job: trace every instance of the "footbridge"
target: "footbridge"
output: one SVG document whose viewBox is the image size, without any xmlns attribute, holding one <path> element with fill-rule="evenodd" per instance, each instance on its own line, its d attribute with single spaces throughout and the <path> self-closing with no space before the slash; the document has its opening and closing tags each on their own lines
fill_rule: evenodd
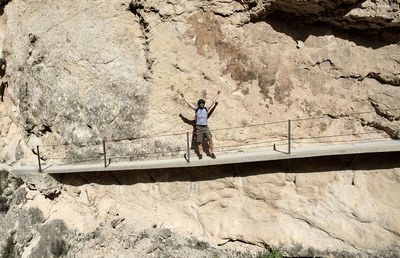
<svg viewBox="0 0 400 258">
<path fill-rule="evenodd" d="M 57 157 L 51 156 L 57 152 L 59 146 L 51 145 L 36 146 L 37 164 L 17 167 L 11 170 L 16 173 L 36 173 L 41 172 L 50 174 L 119 171 L 128 171 L 154 169 L 199 167 L 281 160 L 286 160 L 332 156 L 354 155 L 370 153 L 391 153 L 400 154 L 400 141 L 388 138 L 385 132 L 363 125 L 359 131 L 355 128 L 349 128 L 348 123 L 341 126 L 348 128 L 349 131 L 343 130 L 334 134 L 328 134 L 312 135 L 313 129 L 317 126 L 326 126 L 330 123 L 337 126 L 344 122 L 336 116 L 324 115 L 325 116 L 245 125 L 228 128 L 219 128 L 212 130 L 218 144 L 218 138 L 223 138 L 228 130 L 239 130 L 234 135 L 241 135 L 252 134 L 252 130 L 269 132 L 271 134 L 254 141 L 244 141 L 240 144 L 222 145 L 216 149 L 217 159 L 212 159 L 206 155 L 201 161 L 195 156 L 193 139 L 190 140 L 192 133 L 185 132 L 168 135 L 161 135 L 138 138 L 139 144 L 130 141 L 119 147 L 119 155 L 114 155 L 112 150 L 116 148 L 114 143 L 108 143 L 104 140 L 93 145 L 82 146 L 81 148 L 90 148 L 93 154 L 90 159 L 76 160 L 65 157 Z M 353 119 L 363 122 L 360 116 L 370 115 L 375 112 L 360 112 L 342 115 L 349 123 Z M 385 110 L 387 116 L 400 117 L 398 113 L 399 109 Z M 154 151 L 164 140 L 171 143 L 167 151 L 161 146 L 158 151 Z M 153 148 L 142 151 L 148 142 Z M 48 163 L 50 159 L 70 162 L 58 162 Z M 127 152 L 125 156 L 120 156 L 121 148 Z M 151 159 L 152 154 L 157 154 L 157 159 Z M 301 127 L 301 133 L 295 132 L 295 129 Z M 180 117 L 189 124 L 194 122 Z M 64 152 L 68 145 L 63 145 Z M 285 137 L 275 137 L 280 135 Z M 148 160 L 143 160 L 144 156 Z"/>
<path fill-rule="evenodd" d="M 328 146 L 319 146 L 307 148 L 295 149 L 289 154 L 273 150 L 269 151 L 249 152 L 234 153 L 222 155 L 216 159 L 212 159 L 207 157 L 201 160 L 193 160 L 189 162 L 183 158 L 168 159 L 162 160 L 153 160 L 130 162 L 119 162 L 111 163 L 107 166 L 101 163 L 93 164 L 86 164 L 56 165 L 46 166 L 42 168 L 42 172 L 51 174 L 60 173 L 64 173 L 118 171 L 126 171 L 150 169 L 177 168 L 207 166 L 211 166 L 238 163 L 244 163 L 265 161 L 320 157 L 327 156 L 334 156 L 354 154 L 393 152 L 398 152 L 400 157 L 400 141 L 387 141 L 360 143 L 332 145 Z M 26 166 L 12 170 L 17 173 L 38 172 L 38 166 Z"/>
</svg>

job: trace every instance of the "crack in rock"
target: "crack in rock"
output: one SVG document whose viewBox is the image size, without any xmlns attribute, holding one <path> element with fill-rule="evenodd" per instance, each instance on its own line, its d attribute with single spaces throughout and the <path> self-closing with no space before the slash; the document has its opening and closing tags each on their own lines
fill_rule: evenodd
<svg viewBox="0 0 400 258">
<path fill-rule="evenodd" d="M 331 233 L 326 230 L 322 229 L 322 228 L 317 226 L 314 224 L 303 218 L 296 217 L 293 215 L 289 213 L 282 210 L 283 213 L 291 217 L 296 220 L 299 220 L 307 224 L 312 228 L 320 231 L 325 233 L 326 234 L 330 237 L 337 240 L 341 241 L 343 243 L 348 245 L 358 251 L 360 250 L 357 247 L 350 243 L 342 239 L 341 238 L 331 234 Z"/>
<path fill-rule="evenodd" d="M 371 78 L 376 80 L 382 84 L 388 84 L 394 86 L 400 86 L 400 74 L 393 74 L 395 75 L 391 78 L 388 78 L 388 77 L 376 72 L 369 72 L 366 76 L 366 78 Z"/>
<path fill-rule="evenodd" d="M 391 122 L 395 121 L 399 121 L 400 120 L 400 116 L 396 116 L 388 113 L 388 111 L 393 110 L 397 110 L 395 109 L 381 109 L 381 108 L 377 101 L 369 97 L 368 99 L 375 110 L 376 114 L 377 114 L 382 117 L 383 117 L 389 121 Z"/>
<path fill-rule="evenodd" d="M 238 242 L 244 244 L 255 246 L 257 246 L 257 244 L 250 242 L 240 239 L 236 238 L 223 238 L 221 239 L 226 240 L 226 242 L 218 244 L 216 245 L 219 246 L 223 246 L 227 244 L 227 243 L 234 242 Z"/>
<path fill-rule="evenodd" d="M 358 81 L 362 81 L 367 78 L 374 79 L 380 83 L 383 84 L 394 86 L 400 86 L 400 74 L 395 74 L 391 77 L 380 74 L 382 73 L 373 72 L 369 72 L 367 75 L 363 76 L 359 74 L 340 75 L 340 76 L 334 78 L 339 79 L 357 79 Z M 339 70 L 334 65 L 333 66 L 335 70 Z M 318 61 L 314 66 L 320 64 Z"/>
<path fill-rule="evenodd" d="M 364 126 L 368 126 L 374 128 L 378 130 L 381 130 L 388 134 L 391 139 L 395 140 L 399 140 L 400 138 L 400 131 L 393 129 L 388 126 L 386 126 L 374 121 L 370 122 L 371 121 L 366 121 L 363 119 L 361 119 L 361 125 Z"/>
<path fill-rule="evenodd" d="M 329 114 L 325 114 L 323 115 L 327 116 L 332 119 L 346 118 L 350 116 L 349 115 L 343 114 L 335 115 Z"/>
<path fill-rule="evenodd" d="M 312 65 L 313 67 L 318 66 L 319 66 L 324 63 L 326 62 L 329 63 L 332 68 L 332 69 L 336 70 L 340 70 L 334 63 L 334 62 L 329 59 L 324 59 L 320 61 L 318 61 L 314 64 Z"/>
<path fill-rule="evenodd" d="M 6 89 L 8 86 L 8 82 L 1 82 L 0 89 L 0 96 L 1 102 L 4 102 L 4 98 L 6 90 Z"/>
<path fill-rule="evenodd" d="M 140 0 L 132 0 L 129 6 L 129 10 L 139 18 L 139 22 L 142 33 L 145 40 L 144 43 L 144 48 L 146 60 L 147 68 L 148 72 L 144 74 L 144 79 L 149 81 L 152 77 L 152 66 L 154 62 L 154 60 L 150 55 L 150 30 L 149 23 L 142 14 L 143 9 L 144 11 L 144 6 L 141 2 Z M 157 13 L 159 11 L 151 9 L 149 10 Z"/>
<path fill-rule="evenodd" d="M 349 75 L 341 75 L 338 77 L 335 78 L 338 79 L 357 79 L 358 81 L 362 81 L 362 80 L 366 78 L 364 77 L 363 77 L 359 74 L 351 74 Z"/>
</svg>

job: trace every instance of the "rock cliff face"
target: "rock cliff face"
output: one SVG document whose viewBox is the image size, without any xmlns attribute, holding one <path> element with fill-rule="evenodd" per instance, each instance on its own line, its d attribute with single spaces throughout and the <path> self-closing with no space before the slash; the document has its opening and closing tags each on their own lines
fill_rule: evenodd
<svg viewBox="0 0 400 258">
<path fill-rule="evenodd" d="M 192 129 L 178 115 L 191 119 L 193 114 L 178 96 L 181 91 L 194 102 L 201 97 L 210 102 L 217 90 L 222 90 L 217 109 L 210 120 L 218 153 L 234 150 L 270 148 L 273 142 L 287 137 L 286 123 L 268 123 L 293 119 L 293 147 L 340 142 L 391 139 L 400 139 L 400 14 L 398 1 L 385 0 L 307 1 L 280 0 L 148 1 L 105 1 L 87 0 L 72 2 L 0 0 L 0 161 L 8 167 L 36 162 L 36 146 L 40 145 L 43 162 L 49 164 L 98 161 L 102 152 L 100 141 L 106 138 L 109 155 L 115 160 L 153 158 L 178 155 L 185 144 L 185 132 Z M 21 186 L 7 187 L 0 184 L 2 219 L 29 213 L 34 214 L 30 225 L 35 229 L 33 236 L 22 239 L 12 233 L 24 231 L 4 231 L 3 239 L 11 239 L 20 245 L 18 251 L 35 256 L 36 249 L 45 244 L 46 232 L 55 227 L 72 240 L 75 232 L 91 232 L 96 236 L 87 240 L 100 250 L 106 249 L 96 240 L 99 233 L 106 239 L 112 236 L 96 229 L 110 219 L 119 224 L 117 213 L 125 212 L 125 223 L 133 227 L 139 222 L 147 226 L 136 230 L 157 237 L 165 233 L 161 228 L 151 229 L 153 224 L 162 224 L 182 234 L 192 232 L 195 237 L 223 245 L 243 243 L 280 246 L 294 256 L 297 242 L 299 255 L 310 255 L 309 249 L 325 254 L 343 251 L 349 254 L 378 255 L 380 251 L 398 250 L 399 229 L 398 182 L 398 164 L 381 170 L 361 171 L 324 172 L 315 177 L 305 173 L 295 177 L 286 170 L 268 174 L 262 169 L 261 173 L 237 178 L 231 174 L 214 180 L 196 182 L 195 171 L 193 181 L 180 183 L 149 175 L 150 180 L 133 180 L 132 184 L 117 189 L 109 185 L 118 184 L 120 175 L 99 186 L 94 178 L 69 177 L 44 185 L 41 192 L 29 183 L 39 179 L 30 179 Z M 70 221 L 59 207 L 65 206 L 83 221 Z M 52 254 L 63 252 L 64 243 L 62 239 L 54 243 Z M 223 218 L 233 218 L 238 211 L 240 215 L 231 228 Z M 115 200 L 120 200 L 118 211 L 107 214 Z M 20 194 L 28 199 L 8 198 L 7 192 Z M 124 198 L 125 194 L 138 197 L 139 204 Z M 10 206 L 22 208 L 19 215 L 14 216 Z M 372 206 L 358 207 L 365 197 Z M 135 211 L 135 220 L 128 219 L 129 210 Z M 345 234 L 336 231 L 351 224 Z M 181 242 L 190 243 L 190 238 L 179 236 Z M 218 255 L 219 249 L 203 248 Z M 75 203 L 86 202 L 81 211 Z M 18 177 L 6 174 L 7 182 Z M 208 199 L 216 200 L 208 209 Z M 99 216 L 90 221 L 92 211 Z M 304 207 L 293 204 L 312 202 Z M 325 220 L 330 213 L 335 221 Z M 149 196 L 144 196 L 143 189 L 148 189 Z M 355 198 L 340 199 L 347 194 Z"/>
<path fill-rule="evenodd" d="M 42 174 L 27 174 L 2 176 L 0 181 L 4 191 L 2 198 L 0 220 L 0 250 L 10 250 L 23 257 L 46 257 L 64 254 L 68 257 L 118 256 L 135 257 L 153 256 L 160 257 L 251 257 L 262 251 L 265 245 L 278 248 L 288 256 L 395 257 L 399 255 L 400 223 L 399 218 L 400 200 L 399 196 L 400 176 L 398 153 L 390 154 L 332 157 L 315 160 L 308 159 L 270 162 L 247 165 L 243 164 L 204 168 L 153 170 L 149 171 L 67 174 L 53 178 Z"/>
<path fill-rule="evenodd" d="M 52 163 L 58 163 L 50 157 L 70 159 L 98 157 L 98 148 L 91 146 L 106 138 L 110 143 L 111 153 L 115 156 L 145 156 L 138 149 L 145 153 L 177 152 L 184 143 L 184 135 L 156 139 L 151 136 L 191 131 L 189 127 L 177 116 L 180 112 L 186 117 L 192 118 L 192 113 L 178 97 L 181 91 L 193 102 L 202 97 L 211 100 L 218 89 L 222 90 L 220 105 L 212 120 L 212 128 L 224 128 L 315 116 L 322 119 L 297 122 L 294 131 L 298 146 L 311 143 L 299 139 L 336 133 L 345 135 L 354 134 L 346 139 L 373 138 L 399 138 L 399 38 L 399 4 L 395 1 L 355 1 L 188 1 L 184 3 L 169 1 L 115 1 L 108 3 L 88 1 L 58 4 L 39 1 L 10 1 L 2 3 L 1 30 L 2 123 L 2 160 L 8 164 L 19 162 L 33 162 L 35 145 L 47 145 L 42 150 L 43 158 Z M 285 137 L 286 133 L 285 123 L 246 132 L 238 130 L 221 130 L 214 133 L 218 147 Z M 144 137 L 152 138 L 145 141 L 137 140 Z"/>
</svg>

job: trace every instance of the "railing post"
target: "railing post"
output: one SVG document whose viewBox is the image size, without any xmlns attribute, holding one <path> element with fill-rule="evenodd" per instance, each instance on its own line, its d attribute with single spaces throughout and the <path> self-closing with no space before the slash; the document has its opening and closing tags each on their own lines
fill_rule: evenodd
<svg viewBox="0 0 400 258">
<path fill-rule="evenodd" d="M 190 163 L 190 148 L 189 137 L 190 139 L 189 135 L 189 132 L 187 132 L 187 162 Z"/>
<path fill-rule="evenodd" d="M 107 167 L 107 163 L 106 150 L 105 139 L 103 139 L 103 149 L 104 163 L 104 167 L 106 168 Z"/>
<path fill-rule="evenodd" d="M 39 147 L 37 144 L 37 152 L 38 160 L 39 172 L 42 172 L 41 166 L 40 155 Z"/>
<path fill-rule="evenodd" d="M 288 154 L 292 153 L 291 152 L 291 121 L 289 118 L 288 123 Z"/>
</svg>

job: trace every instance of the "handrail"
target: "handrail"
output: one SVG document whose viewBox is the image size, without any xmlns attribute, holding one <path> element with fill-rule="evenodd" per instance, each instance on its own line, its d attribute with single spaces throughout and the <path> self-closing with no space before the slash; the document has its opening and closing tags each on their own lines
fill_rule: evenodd
<svg viewBox="0 0 400 258">
<path fill-rule="evenodd" d="M 239 144 L 227 145 L 220 145 L 214 149 L 225 151 L 231 148 L 249 149 L 254 148 L 270 147 L 273 142 L 273 149 L 277 151 L 276 146 L 288 146 L 287 154 L 291 154 L 292 143 L 300 143 L 315 144 L 320 143 L 351 142 L 355 140 L 350 140 L 320 141 L 323 139 L 331 139 L 335 137 L 360 136 L 367 135 L 380 134 L 381 132 L 372 131 L 368 132 L 364 131 L 329 135 L 323 135 L 296 137 L 292 137 L 292 132 L 291 123 L 313 120 L 330 119 L 334 119 L 353 116 L 361 114 L 376 113 L 377 111 L 372 111 L 356 112 L 337 115 L 325 114 L 322 116 L 308 117 L 282 121 L 273 121 L 261 123 L 212 129 L 215 131 L 223 131 L 278 124 L 287 123 L 287 138 L 279 138 L 263 140 L 264 141 L 257 140 L 256 142 L 248 141 Z M 36 154 L 38 157 L 39 172 L 42 172 L 42 167 L 41 160 L 57 159 L 62 160 L 70 160 L 75 163 L 94 161 L 99 161 L 103 155 L 104 165 L 105 169 L 109 165 L 112 159 L 134 159 L 138 157 L 142 157 L 154 155 L 170 156 L 179 153 L 183 153 L 188 163 L 190 162 L 190 132 L 178 132 L 170 134 L 149 135 L 120 140 L 118 141 L 112 141 L 112 144 L 118 144 L 124 141 L 129 141 L 125 144 L 132 144 L 132 142 L 137 140 L 152 139 L 170 137 L 182 136 L 181 143 L 185 142 L 187 146 L 183 147 L 178 145 L 172 147 L 176 149 L 153 151 L 137 151 L 137 148 L 132 154 L 124 155 L 114 154 L 107 150 L 106 139 L 93 142 L 89 142 L 85 145 L 80 144 L 78 147 L 82 148 L 91 147 L 102 147 L 102 152 L 95 153 L 92 155 L 93 158 L 86 157 L 85 159 L 75 159 L 72 157 L 65 157 L 49 156 L 43 155 L 43 147 L 67 146 L 76 145 L 72 143 L 54 144 L 47 144 L 37 145 Z M 391 109 L 379 110 L 379 112 L 400 110 L 400 108 L 393 108 Z M 384 137 L 380 138 L 371 138 L 366 140 L 384 139 Z M 317 142 L 303 142 L 308 140 L 317 140 Z M 95 159 L 93 156 L 100 156 Z M 281 143 L 286 141 L 288 143 Z M 184 140 L 184 135 L 186 136 Z"/>
</svg>

